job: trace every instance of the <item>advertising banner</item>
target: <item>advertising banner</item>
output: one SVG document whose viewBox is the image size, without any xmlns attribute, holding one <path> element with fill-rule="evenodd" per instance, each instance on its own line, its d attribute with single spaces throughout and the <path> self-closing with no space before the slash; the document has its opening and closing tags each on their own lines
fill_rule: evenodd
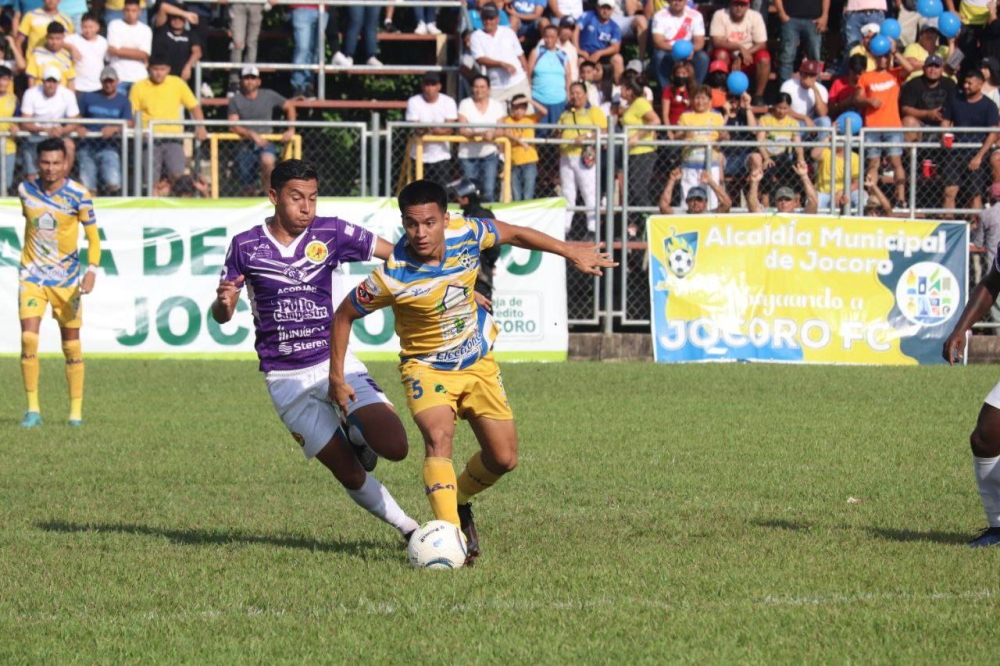
<svg viewBox="0 0 1000 666">
<path fill-rule="evenodd" d="M 273 213 L 273 206 L 265 201 L 232 200 L 100 199 L 94 203 L 102 241 L 102 270 L 93 293 L 83 297 L 83 341 L 85 353 L 172 355 L 197 353 L 207 356 L 253 353 L 253 327 L 249 304 L 244 293 L 232 321 L 220 326 L 211 318 L 210 310 L 230 237 L 260 223 Z M 566 360 L 568 345 L 565 262 L 561 257 L 504 246 L 495 277 L 494 316 L 501 329 L 496 348 L 499 358 L 519 360 Z M 17 306 L 18 277 L 24 222 L 17 200 L 0 201 L 0 320 L 8 323 L 0 329 L 0 353 L 19 353 L 20 347 Z M 394 243 L 402 236 L 400 214 L 393 199 L 324 199 L 318 203 L 317 215 L 336 216 L 368 228 Z M 351 344 L 363 359 L 396 359 L 399 351 L 391 310 L 382 310 L 357 322 Z M 528 226 L 563 239 L 565 200 L 548 199 L 493 206 L 494 213 L 503 221 Z M 46 315 L 42 325 L 41 350 L 59 352 L 58 325 Z M 371 272 L 375 263 L 344 266 L 351 287 Z M 81 254 L 85 256 L 86 242 L 81 231 Z"/>
<path fill-rule="evenodd" d="M 779 361 L 784 362 L 906 365 L 943 363 L 941 348 L 966 301 L 968 285 L 968 231 L 965 223 L 895 219 L 770 214 L 653 216 L 648 223 L 653 349 L 658 362 L 725 361 Z"/>
</svg>

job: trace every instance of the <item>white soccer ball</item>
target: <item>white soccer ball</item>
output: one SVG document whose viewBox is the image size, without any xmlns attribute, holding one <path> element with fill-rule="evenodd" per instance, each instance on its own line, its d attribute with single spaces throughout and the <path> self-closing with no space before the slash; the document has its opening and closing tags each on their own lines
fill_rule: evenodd
<svg viewBox="0 0 1000 666">
<path fill-rule="evenodd" d="M 457 569 L 464 565 L 467 554 L 466 540 L 460 529 L 448 521 L 432 520 L 419 527 L 411 536 L 408 546 L 408 556 L 411 566 L 416 568 L 439 569 Z"/>
<path fill-rule="evenodd" d="M 694 262 L 694 258 L 690 251 L 684 248 L 676 247 L 670 251 L 668 256 L 669 268 L 676 276 L 682 278 L 691 272 Z"/>
</svg>

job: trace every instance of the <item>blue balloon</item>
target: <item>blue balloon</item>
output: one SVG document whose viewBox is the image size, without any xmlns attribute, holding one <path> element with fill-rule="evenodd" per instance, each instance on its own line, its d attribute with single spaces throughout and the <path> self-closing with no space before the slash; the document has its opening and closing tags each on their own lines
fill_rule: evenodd
<svg viewBox="0 0 1000 666">
<path fill-rule="evenodd" d="M 883 56 L 889 53 L 892 47 L 892 44 L 889 38 L 880 34 L 872 38 L 871 42 L 869 44 L 869 50 L 874 56 L 879 57 Z"/>
<path fill-rule="evenodd" d="M 920 15 L 926 18 L 933 19 L 939 17 L 944 10 L 941 0 L 918 0 L 917 6 L 917 10 Z"/>
<path fill-rule="evenodd" d="M 898 40 L 901 34 L 901 26 L 897 20 L 892 18 L 887 18 L 880 25 L 879 35 L 881 35 L 894 40 Z"/>
<path fill-rule="evenodd" d="M 694 47 L 692 41 L 688 40 L 679 40 L 673 43 L 671 54 L 674 61 L 685 60 L 691 57 L 694 51 Z"/>
<path fill-rule="evenodd" d="M 856 111 L 846 111 L 837 118 L 837 131 L 845 135 L 847 132 L 847 122 L 850 121 L 852 135 L 858 134 L 863 125 L 863 119 Z"/>
<path fill-rule="evenodd" d="M 741 71 L 732 71 L 727 78 L 727 87 L 731 95 L 741 95 L 749 89 L 749 80 L 746 74 Z"/>
<path fill-rule="evenodd" d="M 953 12 L 948 11 L 941 14 L 938 18 L 938 29 L 944 37 L 950 39 L 956 37 L 960 32 L 962 25 L 960 17 Z"/>
</svg>

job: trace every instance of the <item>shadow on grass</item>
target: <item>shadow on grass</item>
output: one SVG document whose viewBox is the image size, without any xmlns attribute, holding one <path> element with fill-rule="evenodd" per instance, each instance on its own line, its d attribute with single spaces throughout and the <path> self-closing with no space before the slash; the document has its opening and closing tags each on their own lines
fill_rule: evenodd
<svg viewBox="0 0 1000 666">
<path fill-rule="evenodd" d="M 965 545 L 972 536 L 971 534 L 950 532 L 930 531 L 925 532 L 887 528 L 866 528 L 870 535 L 887 540 L 902 542 L 917 542 L 921 541 L 957 545 Z"/>
<path fill-rule="evenodd" d="M 811 523 L 798 522 L 776 519 L 770 520 L 754 520 L 749 524 L 760 527 L 798 532 L 806 532 L 812 529 Z"/>
<path fill-rule="evenodd" d="M 194 546 L 236 544 L 268 545 L 289 548 L 296 548 L 322 552 L 340 553 L 366 560 L 371 559 L 374 553 L 386 550 L 386 544 L 372 541 L 345 542 L 329 541 L 321 541 L 305 537 L 255 534 L 232 530 L 170 529 L 124 523 L 102 523 L 82 524 L 63 521 L 36 522 L 37 527 L 46 531 L 66 533 L 113 533 L 166 538 L 176 544 Z"/>
</svg>

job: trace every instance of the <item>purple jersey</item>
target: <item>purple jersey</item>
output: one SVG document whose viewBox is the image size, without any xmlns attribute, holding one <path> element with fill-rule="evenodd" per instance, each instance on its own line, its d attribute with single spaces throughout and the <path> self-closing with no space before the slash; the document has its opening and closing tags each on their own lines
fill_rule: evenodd
<svg viewBox="0 0 1000 666">
<path fill-rule="evenodd" d="M 370 231 L 337 218 L 316 217 L 310 226 L 287 247 L 277 242 L 263 224 L 234 236 L 227 253 L 221 279 L 232 280 L 244 276 L 252 309 L 256 333 L 255 345 L 262 371 L 302 369 L 329 359 L 329 335 L 334 312 L 345 292 L 343 288 L 334 289 L 334 280 L 343 279 L 335 272 L 339 265 L 346 262 L 371 260 L 377 239 Z M 339 302 L 332 300 L 335 292 Z"/>
</svg>

